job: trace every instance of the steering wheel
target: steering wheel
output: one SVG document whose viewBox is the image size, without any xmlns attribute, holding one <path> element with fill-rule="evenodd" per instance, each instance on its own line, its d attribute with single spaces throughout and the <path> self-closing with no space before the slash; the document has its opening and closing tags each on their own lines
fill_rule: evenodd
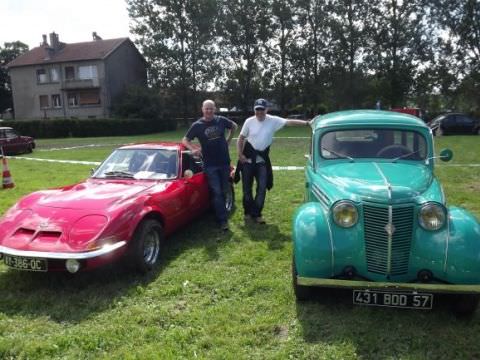
<svg viewBox="0 0 480 360">
<path fill-rule="evenodd" d="M 397 144 L 393 144 L 395 145 L 390 145 L 383 148 L 376 154 L 377 157 L 386 158 L 394 158 L 406 155 L 412 153 L 412 151 L 407 147 L 403 145 Z"/>
</svg>

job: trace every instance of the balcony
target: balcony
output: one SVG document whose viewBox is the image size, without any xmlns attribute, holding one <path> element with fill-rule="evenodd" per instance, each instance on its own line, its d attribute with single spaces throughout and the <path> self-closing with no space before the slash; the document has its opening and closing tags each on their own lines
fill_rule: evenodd
<svg viewBox="0 0 480 360">
<path fill-rule="evenodd" d="M 86 89 L 97 88 L 100 86 L 98 77 L 93 79 L 84 79 L 80 80 L 80 79 L 65 80 L 62 85 L 62 90 L 67 90 Z"/>
</svg>

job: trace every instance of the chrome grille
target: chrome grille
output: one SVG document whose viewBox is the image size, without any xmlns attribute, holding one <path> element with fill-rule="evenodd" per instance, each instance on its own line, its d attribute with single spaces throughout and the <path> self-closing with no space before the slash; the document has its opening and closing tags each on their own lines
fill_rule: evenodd
<svg viewBox="0 0 480 360">
<path fill-rule="evenodd" d="M 391 239 L 391 246 L 389 246 L 389 236 L 386 230 L 386 226 L 389 220 L 389 210 L 388 206 L 380 207 L 382 206 L 364 205 L 363 210 L 364 216 L 365 246 L 367 265 L 367 269 L 369 272 L 386 275 L 401 275 L 407 273 L 408 269 L 409 258 L 413 225 L 413 206 L 401 206 L 392 208 L 392 220 L 395 230 Z"/>
</svg>

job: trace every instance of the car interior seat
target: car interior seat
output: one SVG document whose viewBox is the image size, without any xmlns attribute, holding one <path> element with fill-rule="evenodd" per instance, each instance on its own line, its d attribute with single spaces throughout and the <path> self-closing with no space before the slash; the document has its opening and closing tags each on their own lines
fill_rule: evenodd
<svg viewBox="0 0 480 360">
<path fill-rule="evenodd" d="M 132 157 L 129 164 L 129 171 L 133 173 L 139 172 L 140 171 L 145 170 L 147 157 L 146 154 L 142 153 L 135 153 Z"/>
<path fill-rule="evenodd" d="M 172 154 L 168 159 L 167 164 L 167 169 L 166 174 L 167 172 L 168 177 L 175 177 L 177 174 L 177 158 L 176 154 Z"/>
</svg>

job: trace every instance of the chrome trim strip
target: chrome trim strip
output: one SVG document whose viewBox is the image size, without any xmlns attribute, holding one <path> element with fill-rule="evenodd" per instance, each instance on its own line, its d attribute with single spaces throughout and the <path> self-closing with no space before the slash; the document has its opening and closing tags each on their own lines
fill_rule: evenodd
<svg viewBox="0 0 480 360">
<path fill-rule="evenodd" d="M 336 288 L 365 289 L 377 289 L 402 290 L 419 291 L 417 290 L 428 291 L 434 293 L 455 293 L 476 294 L 480 294 L 480 285 L 476 284 L 461 284 L 417 283 L 404 283 L 382 282 L 366 281 L 344 280 L 335 279 L 315 278 L 303 277 L 297 276 L 297 281 L 298 285 L 307 286 L 312 286 Z"/>
<path fill-rule="evenodd" d="M 387 231 L 387 261 L 387 276 L 391 275 L 392 259 L 392 252 L 393 232 L 391 231 Z M 392 205 L 388 205 L 388 222 L 387 226 L 389 226 L 391 230 L 393 227 L 393 209 Z"/>
<path fill-rule="evenodd" d="M 120 241 L 113 244 L 103 246 L 101 249 L 85 252 L 76 252 L 78 253 L 70 252 L 48 252 L 36 251 L 18 250 L 10 248 L 4 246 L 0 246 L 0 253 L 13 256 L 28 257 L 36 258 L 55 259 L 65 260 L 68 259 L 75 259 L 77 260 L 88 259 L 105 255 L 114 251 L 126 245 L 127 241 Z"/>
<path fill-rule="evenodd" d="M 388 197 L 391 202 L 392 199 L 392 187 L 390 183 L 388 181 L 385 175 L 380 168 L 377 163 L 374 162 L 373 164 L 374 164 L 378 172 L 384 181 L 386 188 L 387 186 Z"/>
<path fill-rule="evenodd" d="M 312 192 L 319 201 L 328 206 L 330 204 L 330 200 L 329 199 L 320 189 L 317 184 L 313 184 L 312 187 Z"/>
</svg>

